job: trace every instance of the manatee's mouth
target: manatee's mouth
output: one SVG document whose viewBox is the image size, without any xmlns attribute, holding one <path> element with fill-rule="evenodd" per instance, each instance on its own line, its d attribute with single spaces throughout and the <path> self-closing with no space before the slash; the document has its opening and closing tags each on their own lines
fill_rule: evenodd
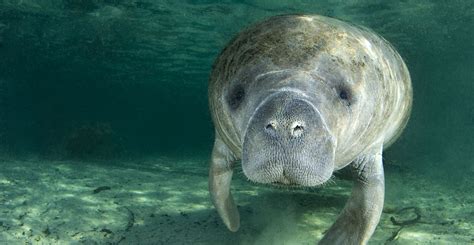
<svg viewBox="0 0 474 245">
<path fill-rule="evenodd" d="M 272 96 L 259 106 L 250 119 L 243 138 L 242 166 L 244 173 L 249 180 L 258 183 L 289 187 L 310 187 L 322 185 L 331 177 L 334 169 L 335 147 L 335 140 L 318 110 L 309 102 L 292 93 L 280 93 Z"/>
<path fill-rule="evenodd" d="M 300 188 L 307 187 L 301 184 L 297 183 L 296 183 L 284 176 L 283 176 L 278 180 L 270 183 L 271 186 L 283 188 Z"/>
<path fill-rule="evenodd" d="M 269 152 L 262 154 L 262 157 L 249 155 L 243 158 L 242 161 L 243 172 L 250 181 L 258 183 L 276 186 L 295 187 L 316 187 L 324 184 L 330 179 L 333 173 L 333 159 L 326 159 L 323 161 L 318 161 L 315 156 L 309 154 L 309 157 L 301 156 L 303 158 L 311 158 L 315 160 L 300 161 L 284 160 L 283 156 L 278 156 L 279 161 L 271 161 L 274 163 L 270 163 L 264 159 L 267 155 L 279 154 Z"/>
<path fill-rule="evenodd" d="M 287 177 L 285 173 L 283 173 L 278 180 L 271 182 L 270 185 L 276 186 L 295 187 L 301 186 L 300 184 L 296 183 L 291 179 Z"/>
<path fill-rule="evenodd" d="M 283 179 L 279 178 L 281 179 L 272 182 L 264 183 L 252 180 L 253 179 L 249 179 L 252 183 L 268 187 L 273 188 L 271 187 L 282 189 L 306 189 L 309 187 L 317 187 L 317 185 L 315 186 L 308 186 L 298 183 L 295 182 L 288 179 L 287 178 Z"/>
<path fill-rule="evenodd" d="M 315 188 L 325 184 L 328 181 L 322 181 L 318 184 L 311 185 L 300 183 L 298 183 L 292 180 L 285 177 L 281 177 L 281 178 L 275 181 L 266 183 L 267 182 L 261 182 L 250 179 L 253 183 L 272 188 L 285 189 L 302 189 Z"/>
</svg>

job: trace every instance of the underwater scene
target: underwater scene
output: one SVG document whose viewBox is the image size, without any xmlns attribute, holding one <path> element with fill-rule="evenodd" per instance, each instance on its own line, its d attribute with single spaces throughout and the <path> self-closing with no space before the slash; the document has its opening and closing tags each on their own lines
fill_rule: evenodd
<svg viewBox="0 0 474 245">
<path fill-rule="evenodd" d="M 348 0 L 295 1 L 281 0 L 0 0 L 0 244 L 387 244 L 474 244 L 474 1 L 468 0 Z"/>
</svg>

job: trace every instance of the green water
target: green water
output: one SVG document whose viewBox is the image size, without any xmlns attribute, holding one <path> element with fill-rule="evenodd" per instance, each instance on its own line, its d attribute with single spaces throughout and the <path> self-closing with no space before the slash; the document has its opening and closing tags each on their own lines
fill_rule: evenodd
<svg viewBox="0 0 474 245">
<path fill-rule="evenodd" d="M 474 1 L 467 0 L 441 1 L 414 0 L 394 1 L 337 0 L 313 1 L 283 1 L 255 0 L 233 1 L 68 0 L 0 0 L 0 153 L 6 157 L 23 159 L 33 156 L 43 159 L 105 160 L 112 159 L 132 159 L 152 156 L 205 157 L 210 154 L 214 134 L 207 103 L 207 83 L 213 60 L 229 40 L 242 28 L 270 16 L 289 13 L 308 13 L 326 15 L 369 27 L 379 33 L 393 44 L 404 59 L 411 73 L 414 91 L 414 103 L 410 121 L 403 135 L 385 154 L 385 160 L 439 182 L 443 185 L 457 188 L 474 175 L 474 30 Z M 464 192 L 474 194 L 474 186 L 462 186 Z M 206 164 L 197 166 L 205 175 Z M 471 202 L 467 208 L 473 209 Z"/>
<path fill-rule="evenodd" d="M 405 135 L 393 151 L 402 152 L 407 159 L 423 155 L 435 155 L 447 162 L 454 153 L 473 159 L 469 149 L 473 146 L 474 104 L 470 98 L 473 87 L 473 53 L 474 25 L 471 1 L 403 1 L 390 3 L 382 1 L 164 1 L 125 1 L 64 0 L 22 1 L 6 0 L 0 4 L 0 76 L 2 91 L 2 126 L 4 147 L 11 151 L 37 152 L 47 154 L 49 150 L 60 144 L 63 136 L 83 123 L 100 122 L 108 124 L 123 140 L 124 147 L 132 151 L 163 152 L 177 150 L 192 151 L 197 147 L 209 151 L 213 133 L 207 106 L 206 87 L 212 61 L 227 42 L 242 28 L 265 17 L 285 13 L 316 13 L 335 17 L 372 28 L 394 44 L 404 58 L 411 72 L 415 96 L 415 101 L 411 120 Z"/>
</svg>

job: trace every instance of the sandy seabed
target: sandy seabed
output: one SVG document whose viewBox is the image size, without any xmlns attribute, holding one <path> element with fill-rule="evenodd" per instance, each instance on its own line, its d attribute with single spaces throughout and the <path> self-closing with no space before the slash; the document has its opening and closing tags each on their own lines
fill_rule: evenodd
<svg viewBox="0 0 474 245">
<path fill-rule="evenodd" d="M 335 219 L 342 208 L 350 192 L 351 182 L 337 180 L 323 188 L 308 190 L 286 190 L 254 185 L 246 181 L 240 170 L 236 171 L 233 182 L 233 192 L 241 214 L 241 229 L 236 233 L 229 232 L 221 222 L 210 202 L 207 190 L 207 158 L 184 159 L 159 157 L 129 161 L 95 162 L 0 159 L 0 244 L 310 244 L 320 239 Z M 474 181 L 471 177 L 460 180 L 459 187 L 443 185 L 432 179 L 397 168 L 390 168 L 386 174 L 386 203 L 380 223 L 369 244 L 474 244 Z"/>
</svg>

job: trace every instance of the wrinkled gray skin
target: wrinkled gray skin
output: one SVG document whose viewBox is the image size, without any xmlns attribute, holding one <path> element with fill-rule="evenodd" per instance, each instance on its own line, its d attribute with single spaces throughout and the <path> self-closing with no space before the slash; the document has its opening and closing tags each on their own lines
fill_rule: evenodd
<svg viewBox="0 0 474 245">
<path fill-rule="evenodd" d="M 392 143 L 401 132 L 407 122 L 412 100 L 412 89 L 408 71 L 402 59 L 389 43 L 369 30 L 327 17 L 303 15 L 275 16 L 242 32 L 227 45 L 215 62 L 209 84 L 210 107 L 216 131 L 216 135 L 209 173 L 209 188 L 213 203 L 226 226 L 232 231 L 237 231 L 240 223 L 239 214 L 230 192 L 230 184 L 234 165 L 240 158 L 244 174 L 250 181 L 268 184 L 311 187 L 323 184 L 331 177 L 334 171 L 349 167 L 355 178 L 352 193 L 342 212 L 319 244 L 365 244 L 374 232 L 382 211 L 384 196 L 384 176 L 382 162 L 382 150 Z"/>
</svg>

